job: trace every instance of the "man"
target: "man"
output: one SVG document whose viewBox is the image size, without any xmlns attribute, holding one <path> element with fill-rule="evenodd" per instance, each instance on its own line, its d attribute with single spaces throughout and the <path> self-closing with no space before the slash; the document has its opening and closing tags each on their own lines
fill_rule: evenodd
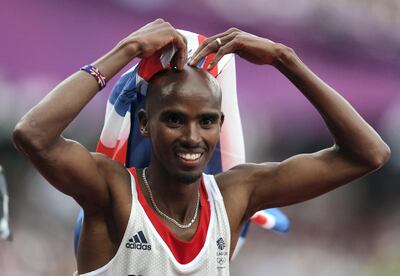
<svg viewBox="0 0 400 276">
<path fill-rule="evenodd" d="M 84 208 L 85 216 L 78 254 L 78 273 L 93 272 L 89 275 L 229 275 L 229 258 L 234 249 L 243 224 L 258 210 L 297 203 L 325 193 L 381 167 L 389 158 L 390 150 L 380 137 L 340 95 L 322 81 L 303 64 L 291 48 L 232 28 L 206 40 L 193 55 L 189 65 L 194 65 L 206 55 L 216 53 L 210 70 L 224 54 L 235 53 L 254 64 L 269 64 L 281 71 L 304 95 L 323 117 L 335 140 L 335 145 L 315 153 L 298 155 L 281 162 L 240 165 L 215 176 L 201 174 L 217 143 L 224 118 L 221 109 L 221 94 L 217 83 L 204 71 L 185 65 L 187 52 L 184 39 L 170 24 L 158 19 L 128 36 L 109 52 L 83 71 L 77 72 L 60 84 L 20 120 L 14 131 L 14 141 L 18 149 L 26 155 L 53 186 L 76 200 Z M 178 50 L 174 58 L 174 69 L 159 73 L 151 79 L 146 107 L 140 114 L 141 134 L 149 138 L 152 148 L 150 167 L 146 169 L 126 169 L 118 163 L 101 154 L 88 152 L 81 144 L 61 137 L 61 133 L 104 84 L 104 78 L 109 79 L 135 57 L 147 57 L 172 43 Z"/>
</svg>

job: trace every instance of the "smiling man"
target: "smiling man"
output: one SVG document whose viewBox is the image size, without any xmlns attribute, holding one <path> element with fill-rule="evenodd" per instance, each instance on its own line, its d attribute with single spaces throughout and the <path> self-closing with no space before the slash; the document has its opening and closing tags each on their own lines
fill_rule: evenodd
<svg viewBox="0 0 400 276">
<path fill-rule="evenodd" d="M 159 19 L 143 27 L 120 42 L 115 48 L 92 64 L 75 73 L 60 84 L 21 119 L 14 131 L 14 141 L 18 149 L 30 159 L 44 177 L 56 188 L 75 199 L 84 209 L 85 214 L 77 258 L 79 275 L 228 275 L 230 258 L 235 247 L 243 224 L 258 210 L 292 204 L 316 197 L 349 182 L 381 167 L 389 158 L 390 150 L 375 131 L 369 126 L 346 100 L 309 70 L 291 48 L 244 32 L 234 28 L 206 40 L 193 55 L 189 65 L 194 65 L 209 53 L 216 53 L 209 70 L 226 54 L 235 53 L 252 63 L 272 65 L 288 78 L 321 114 L 334 139 L 334 145 L 315 153 L 297 155 L 281 162 L 270 162 L 259 164 L 242 164 L 215 176 L 203 174 L 203 170 L 210 159 L 218 141 L 224 117 L 221 111 L 221 91 L 215 80 L 206 72 L 185 64 L 187 52 L 185 40 L 170 24 Z M 172 64 L 174 68 L 159 73 L 150 80 L 146 109 L 139 112 L 141 134 L 149 139 L 152 148 L 149 168 L 125 168 L 119 163 L 102 154 L 90 152 L 77 142 L 63 138 L 60 134 L 105 84 L 107 79 L 111 78 L 135 57 L 145 58 L 172 44 L 178 49 Z"/>
<path fill-rule="evenodd" d="M 182 71 L 171 70 L 163 71 L 151 79 L 146 104 L 147 112 L 143 110 L 139 113 L 139 119 L 142 126 L 142 135 L 148 136 L 153 148 L 150 168 L 164 173 L 163 179 L 167 175 L 179 180 L 179 182 L 190 184 L 196 181 L 200 178 L 207 163 L 211 157 L 219 138 L 220 130 L 224 116 L 221 111 L 221 101 L 222 97 L 220 88 L 216 79 L 204 71 L 195 67 L 185 66 Z"/>
</svg>

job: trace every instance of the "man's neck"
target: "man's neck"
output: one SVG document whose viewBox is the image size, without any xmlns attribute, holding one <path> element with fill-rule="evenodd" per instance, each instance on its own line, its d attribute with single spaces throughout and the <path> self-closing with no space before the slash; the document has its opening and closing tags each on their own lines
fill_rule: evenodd
<svg viewBox="0 0 400 276">
<path fill-rule="evenodd" d="M 201 181 L 201 177 L 192 183 L 185 183 L 179 182 L 176 176 L 171 175 L 163 169 L 155 165 L 151 164 L 146 171 L 146 177 L 155 202 L 158 208 L 168 216 L 182 223 L 188 223 L 193 217 L 197 202 L 197 195 Z M 147 194 L 146 198 L 149 198 L 149 194 Z M 140 173 L 141 178 L 144 176 Z M 140 182 L 144 182 L 142 178 Z"/>
</svg>

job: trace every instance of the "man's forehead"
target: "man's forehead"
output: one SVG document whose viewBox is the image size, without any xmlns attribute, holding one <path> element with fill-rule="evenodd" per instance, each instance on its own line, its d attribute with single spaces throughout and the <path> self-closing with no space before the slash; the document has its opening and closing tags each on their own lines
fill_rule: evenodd
<svg viewBox="0 0 400 276">
<path fill-rule="evenodd" d="M 182 71 L 178 71 L 173 69 L 169 69 L 161 72 L 157 74 L 150 80 L 149 85 L 149 91 L 150 93 L 155 90 L 158 94 L 158 97 L 163 97 L 180 92 L 185 92 L 189 94 L 195 94 L 199 92 L 206 94 L 212 94 L 209 96 L 216 96 L 218 99 L 220 96 L 220 89 L 219 85 L 217 81 L 213 76 L 206 72 L 200 69 L 193 67 L 189 66 L 185 66 Z"/>
</svg>

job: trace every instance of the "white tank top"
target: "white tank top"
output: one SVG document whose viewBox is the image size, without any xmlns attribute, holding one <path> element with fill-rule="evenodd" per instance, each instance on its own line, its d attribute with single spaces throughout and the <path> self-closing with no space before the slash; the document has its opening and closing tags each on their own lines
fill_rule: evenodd
<svg viewBox="0 0 400 276">
<path fill-rule="evenodd" d="M 215 179 L 212 175 L 203 174 L 200 218 L 196 232 L 191 241 L 187 242 L 175 237 L 170 230 L 166 227 L 147 203 L 141 191 L 136 174 L 135 169 L 130 169 L 131 175 L 132 205 L 128 224 L 121 243 L 116 254 L 106 265 L 91 272 L 85 273 L 80 276 L 125 276 L 182 275 L 229 275 L 230 227 L 223 200 Z"/>
</svg>

